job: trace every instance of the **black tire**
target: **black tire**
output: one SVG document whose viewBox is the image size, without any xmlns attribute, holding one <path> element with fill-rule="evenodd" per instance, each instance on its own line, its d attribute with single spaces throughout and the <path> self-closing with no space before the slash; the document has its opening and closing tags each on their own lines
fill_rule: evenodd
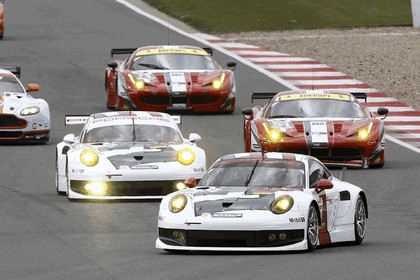
<svg viewBox="0 0 420 280">
<path fill-rule="evenodd" d="M 313 204 L 311 204 L 309 208 L 308 214 L 307 225 L 307 241 L 308 247 L 307 251 L 311 252 L 314 251 L 318 243 L 319 237 L 319 215 L 317 209 L 317 207 Z"/>
<path fill-rule="evenodd" d="M 365 202 L 359 194 L 356 203 L 354 219 L 355 244 L 359 246 L 362 242 L 365 236 L 366 232 L 367 217 L 366 206 Z"/>
</svg>

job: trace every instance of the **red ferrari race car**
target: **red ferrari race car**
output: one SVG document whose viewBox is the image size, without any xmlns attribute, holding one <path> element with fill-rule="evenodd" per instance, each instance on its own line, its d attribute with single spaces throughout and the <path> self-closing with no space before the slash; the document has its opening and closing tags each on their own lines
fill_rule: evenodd
<svg viewBox="0 0 420 280">
<path fill-rule="evenodd" d="M 383 120 L 388 112 L 388 108 L 378 108 L 376 114 L 371 112 L 356 99 L 362 99 L 366 102 L 367 97 L 366 93 L 353 93 L 330 91 L 310 90 L 312 91 L 288 91 L 277 93 L 252 93 L 252 99 L 272 99 L 263 107 L 243 108 L 245 149 L 247 152 L 254 151 L 289 152 L 312 155 L 318 158 L 327 165 L 334 166 L 347 165 L 366 168 L 371 167 L 383 167 L 385 160 L 385 145 Z M 377 115 L 384 116 L 381 120 Z"/>
<path fill-rule="evenodd" d="M 111 56 L 119 54 L 131 54 L 124 60 L 115 60 L 107 65 L 105 79 L 105 87 L 107 94 L 107 107 L 119 110 L 143 110 L 164 112 L 169 111 L 216 112 L 233 112 L 235 108 L 235 98 L 236 90 L 235 79 L 233 71 L 236 66 L 236 62 L 228 62 L 227 66 L 233 70 L 225 70 L 218 64 L 212 56 L 212 48 L 200 48 L 192 46 L 149 46 L 136 49 L 111 49 Z"/>
<path fill-rule="evenodd" d="M 0 39 L 2 39 L 4 35 L 4 4 L 5 0 L 0 0 Z"/>
</svg>

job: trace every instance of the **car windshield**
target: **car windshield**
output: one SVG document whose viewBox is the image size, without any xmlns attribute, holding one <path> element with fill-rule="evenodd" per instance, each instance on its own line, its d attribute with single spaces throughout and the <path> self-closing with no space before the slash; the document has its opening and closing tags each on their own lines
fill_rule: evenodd
<svg viewBox="0 0 420 280">
<path fill-rule="evenodd" d="M 300 100 L 282 101 L 273 103 L 268 114 L 267 118 L 289 118 L 293 117 L 306 118 L 362 118 L 366 117 L 365 113 L 359 104 L 353 101 L 348 101 L 328 99 L 298 99 Z"/>
<path fill-rule="evenodd" d="M 10 92 L 23 93 L 25 92 L 24 89 L 17 80 L 16 78 L 9 76 L 0 76 L 0 92 Z"/>
<path fill-rule="evenodd" d="M 158 54 L 156 55 L 150 55 L 140 56 L 135 59 L 132 65 L 132 70 L 148 70 L 152 69 L 165 70 L 208 70 L 212 71 L 218 68 L 209 56 L 201 55 L 179 54 Z"/>
<path fill-rule="evenodd" d="M 134 142 L 169 143 L 183 143 L 182 135 L 176 130 L 171 127 L 156 125 L 142 125 L 136 124 L 134 125 L 126 124 L 124 125 L 114 125 L 98 127 L 92 129 L 86 132 L 81 142 L 84 143 L 118 142 Z"/>
<path fill-rule="evenodd" d="M 198 186 L 242 186 L 255 187 L 278 187 L 302 189 L 305 185 L 304 166 L 302 162 L 287 160 L 282 160 L 267 159 L 263 160 L 228 160 L 220 161 L 207 171 L 205 175 L 200 181 Z"/>
</svg>

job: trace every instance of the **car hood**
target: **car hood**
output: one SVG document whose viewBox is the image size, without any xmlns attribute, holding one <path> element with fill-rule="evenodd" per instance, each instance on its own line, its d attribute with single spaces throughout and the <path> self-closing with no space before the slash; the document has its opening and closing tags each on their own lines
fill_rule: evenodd
<svg viewBox="0 0 420 280">
<path fill-rule="evenodd" d="M 37 99 L 35 99 L 31 96 L 25 93 L 0 92 L 0 109 L 2 113 L 7 114 L 13 114 L 18 115 L 22 109 L 23 109 L 29 106 L 40 106 L 41 102 Z"/>
<path fill-rule="evenodd" d="M 136 74 L 141 78 L 148 84 L 152 86 L 158 86 L 162 84 L 183 83 L 190 84 L 194 86 L 204 86 L 210 84 L 213 80 L 217 78 L 222 74 L 223 70 L 219 70 L 211 71 L 196 70 L 182 71 L 183 70 L 175 71 L 170 71 L 165 71 L 158 72 L 142 71 L 131 71 Z"/>
<path fill-rule="evenodd" d="M 370 120 L 368 119 L 342 119 L 344 118 L 336 119 L 312 119 L 307 118 L 303 119 L 266 119 L 271 128 L 275 128 L 280 130 L 283 133 L 290 137 L 302 137 L 307 133 L 311 131 L 316 127 L 324 126 L 329 133 L 338 137 L 347 137 L 357 133 L 360 129 L 365 127 L 369 124 Z"/>
<path fill-rule="evenodd" d="M 194 189 L 190 190 L 189 194 L 194 204 L 195 216 L 199 216 L 205 213 L 211 213 L 231 211 L 250 210 L 269 210 L 271 204 L 276 197 L 287 194 L 292 194 L 297 192 L 301 193 L 301 190 L 283 188 L 261 187 L 212 187 L 206 188 L 198 186 Z"/>
<path fill-rule="evenodd" d="M 103 157 L 108 159 L 113 164 L 116 169 L 125 168 L 141 168 L 143 164 L 177 161 L 177 152 L 179 149 L 179 145 L 174 145 L 155 143 L 157 144 L 149 143 L 131 143 L 125 142 L 121 143 L 111 142 L 113 143 L 91 144 L 84 144 L 83 147 L 79 147 L 79 151 L 80 151 L 88 147 L 95 150 Z"/>
</svg>

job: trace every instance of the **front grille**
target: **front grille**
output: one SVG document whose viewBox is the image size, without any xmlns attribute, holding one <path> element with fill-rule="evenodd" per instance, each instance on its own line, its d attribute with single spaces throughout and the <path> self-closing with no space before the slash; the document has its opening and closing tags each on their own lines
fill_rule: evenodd
<svg viewBox="0 0 420 280">
<path fill-rule="evenodd" d="M 169 245 L 182 246 L 209 247 L 273 247 L 286 246 L 300 242 L 304 240 L 304 230 L 283 230 L 261 231 L 234 231 L 212 230 L 183 230 L 159 228 L 159 237 L 162 242 Z"/>
<path fill-rule="evenodd" d="M 23 133 L 22 131 L 0 131 L 0 138 L 18 138 L 22 137 Z"/>
<path fill-rule="evenodd" d="M 106 183 L 107 187 L 107 191 L 105 196 L 152 196 L 165 195 L 170 193 L 174 191 L 174 181 L 127 181 L 123 182 L 109 181 Z M 69 182 L 71 190 L 77 193 L 84 195 L 91 195 L 85 188 L 86 184 L 91 181 L 83 181 L 73 180 Z"/>
<path fill-rule="evenodd" d="M 140 97 L 139 98 L 140 102 L 148 104 L 161 105 L 167 105 L 170 103 L 169 98 L 169 96 L 142 96 Z"/>
<path fill-rule="evenodd" d="M 207 95 L 203 96 L 191 96 L 190 99 L 191 104 L 207 104 L 214 103 L 218 101 L 219 97 L 215 96 L 210 96 Z"/>
<path fill-rule="evenodd" d="M 0 117 L 0 127 L 17 128 L 22 128 L 26 126 L 27 124 L 26 120 L 25 120 L 18 118 L 14 115 L 5 114 L 1 114 Z"/>
</svg>

